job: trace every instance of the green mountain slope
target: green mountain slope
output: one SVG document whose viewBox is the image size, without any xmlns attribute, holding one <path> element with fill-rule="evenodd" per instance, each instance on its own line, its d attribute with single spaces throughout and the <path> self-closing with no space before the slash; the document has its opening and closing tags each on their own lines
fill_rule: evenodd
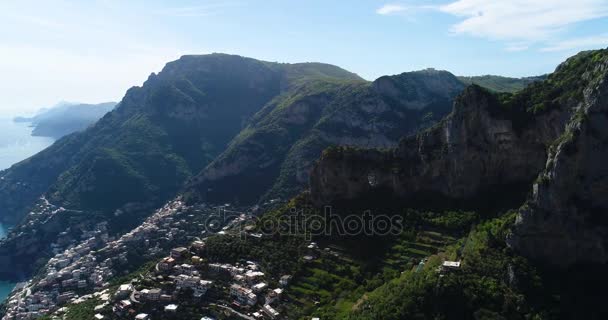
<svg viewBox="0 0 608 320">
<path fill-rule="evenodd" d="M 434 123 L 451 110 L 452 100 L 464 87 L 453 75 L 445 71 L 426 70 L 382 77 L 371 83 L 360 81 L 335 81 L 319 80 L 306 82 L 274 99 L 252 118 L 248 126 L 232 141 L 227 149 L 204 170 L 191 184 L 203 201 L 250 203 L 257 201 L 261 196 L 265 199 L 290 197 L 302 190 L 308 184 L 308 174 L 314 161 L 326 147 L 334 145 L 376 148 L 388 148 L 396 145 L 400 137 L 411 134 Z"/>
<path fill-rule="evenodd" d="M 237 237 L 243 229 L 208 239 L 208 257 L 212 262 L 230 263 L 250 259 L 258 261 L 271 280 L 290 273 L 293 277 L 276 309 L 287 319 L 304 319 L 316 317 L 330 319 L 603 319 L 608 311 L 602 294 L 608 281 L 606 274 L 607 186 L 605 161 L 608 148 L 605 125 L 608 96 L 608 50 L 580 53 L 569 59 L 544 81 L 533 84 L 517 94 L 498 94 L 477 86 L 468 87 L 457 99 L 453 113 L 433 127 L 415 136 L 404 138 L 396 149 L 387 151 L 334 148 L 326 150 L 312 174 L 311 191 L 293 199 L 284 207 L 267 213 L 254 222 L 251 238 Z M 400 216 L 403 220 L 399 234 L 375 236 L 362 232 L 344 235 L 328 232 L 312 235 L 320 249 L 316 249 L 306 237 L 303 225 L 298 229 L 291 226 L 302 221 L 317 225 L 328 223 L 322 209 L 332 203 L 333 213 L 349 221 L 356 215 Z M 445 210 L 429 211 L 420 207 L 420 193 Z M 475 212 L 454 211 L 464 206 L 481 208 Z M 458 267 L 441 265 L 446 261 L 459 262 Z M 268 232 L 264 237 L 253 237 L 254 232 Z M 289 220 L 294 213 L 306 218 Z M 266 225 L 285 229 L 277 231 Z"/>
<path fill-rule="evenodd" d="M 334 66 L 317 63 L 293 64 L 280 64 L 224 54 L 213 54 L 198 56 L 185 56 L 176 61 L 168 63 L 159 74 L 152 74 L 142 87 L 130 88 L 118 107 L 84 132 L 68 135 L 40 153 L 0 173 L 0 219 L 16 225 L 13 233 L 0 243 L 0 275 L 18 279 L 35 268 L 34 262 L 51 254 L 50 246 L 59 233 L 100 221 L 108 221 L 112 233 L 128 230 L 138 224 L 156 208 L 177 195 L 186 180 L 196 174 L 220 154 L 254 114 L 275 97 L 313 79 L 361 81 L 358 76 Z"/>
<path fill-rule="evenodd" d="M 111 212 L 127 204 L 138 203 L 147 205 L 157 205 L 174 194 L 186 179 L 199 171 L 224 149 L 228 142 L 239 132 L 246 121 L 272 99 L 298 82 L 314 78 L 333 78 L 360 79 L 355 75 L 334 66 L 319 64 L 279 64 L 223 54 L 186 56 L 168 64 L 158 75 L 152 74 L 143 86 L 130 89 L 118 107 L 85 132 L 68 136 L 41 153 L 1 173 L 0 190 L 1 220 L 19 221 L 33 201 L 46 192 L 50 202 L 72 209 Z"/>
<path fill-rule="evenodd" d="M 604 319 L 608 308 L 605 302 L 608 221 L 604 218 L 608 207 L 608 171 L 603 163 L 608 155 L 608 132 L 605 125 L 608 113 L 608 49 L 581 53 L 565 61 L 545 80 L 531 84 L 515 94 L 497 93 L 473 84 L 456 97 L 452 113 L 427 129 L 393 143 L 391 134 L 418 128 L 399 126 L 410 119 L 420 127 L 426 126 L 428 110 L 443 110 L 452 92 L 432 90 L 450 87 L 453 76 L 430 70 L 382 78 L 371 84 L 357 79 L 329 79 L 325 76 L 289 83 L 246 121 L 246 126 L 191 184 L 192 200 L 248 200 L 272 196 L 275 188 L 289 190 L 289 178 L 300 159 L 306 160 L 328 143 L 345 145 L 326 149 L 311 170 L 310 189 L 256 217 L 248 217 L 251 207 L 231 207 L 227 226 L 186 251 L 183 261 L 194 264 L 162 272 L 153 265 L 157 260 L 138 269 L 130 265 L 130 276 L 118 280 L 132 279 L 137 289 L 160 288 L 165 293 L 180 291 L 172 280 L 194 268 L 200 276 L 215 282 L 204 300 L 181 292 L 173 299 L 181 310 L 171 316 L 177 319 L 230 316 L 230 307 L 244 313 L 263 307 L 264 288 L 254 308 L 232 304 L 231 285 L 241 281 L 233 275 L 259 269 L 270 289 L 278 287 L 281 276 L 291 275 L 289 285 L 281 284 L 282 296 L 270 304 L 287 319 Z M 206 206 L 180 206 L 178 210 L 156 223 L 164 225 L 151 234 L 158 245 L 170 220 L 186 241 L 200 237 L 204 210 L 217 210 Z M 150 301 L 131 305 L 135 313 L 146 312 L 152 317 L 166 317 L 165 302 Z M 92 317 L 97 300 L 67 304 L 68 314 Z M 381 150 L 360 148 L 369 140 L 396 146 Z M 144 252 L 156 251 L 134 245 L 114 251 L 133 249 L 139 265 Z M 123 153 L 108 153 L 106 161 L 129 162 Z M 98 311 L 114 317 L 110 305 Z M 43 289 L 55 295 L 57 284 Z M 185 244 L 165 241 L 166 248 Z M 242 264 L 249 260 L 257 262 L 256 267 Z M 209 264 L 231 263 L 234 268 Z M 0 262 L 9 254 L 0 250 Z M 137 243 L 146 243 L 149 237 L 141 237 Z M 248 287 L 258 281 L 243 281 Z"/>
</svg>

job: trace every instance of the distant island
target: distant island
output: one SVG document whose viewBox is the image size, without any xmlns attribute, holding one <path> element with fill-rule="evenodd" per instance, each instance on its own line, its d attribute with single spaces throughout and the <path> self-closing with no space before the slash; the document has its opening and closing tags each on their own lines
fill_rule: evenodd
<svg viewBox="0 0 608 320">
<path fill-rule="evenodd" d="M 97 121 L 116 106 L 117 102 L 109 102 L 97 104 L 72 103 L 66 102 L 61 102 L 53 107 L 40 110 L 35 116 L 29 117 L 18 117 L 14 118 L 14 122 L 25 123 L 30 123 L 33 128 L 32 135 L 37 136 L 52 137 L 50 138 L 58 139 L 68 134 L 86 129 L 89 126 Z"/>
</svg>

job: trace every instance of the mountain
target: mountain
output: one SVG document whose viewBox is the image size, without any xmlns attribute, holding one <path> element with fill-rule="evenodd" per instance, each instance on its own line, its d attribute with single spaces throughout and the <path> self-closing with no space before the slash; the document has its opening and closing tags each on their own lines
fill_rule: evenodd
<svg viewBox="0 0 608 320">
<path fill-rule="evenodd" d="M 372 83 L 325 65 L 281 65 L 234 57 L 257 76 L 265 69 L 278 90 L 252 108 L 243 108 L 238 127 L 222 139 L 210 140 L 208 132 L 199 139 L 217 146 L 197 172 L 189 166 L 188 186 L 165 194 L 176 196 L 152 213 L 131 204 L 106 212 L 83 205 L 60 208 L 65 193 L 57 188 L 71 172 L 80 172 L 90 161 L 79 162 L 69 173 L 64 173 L 34 209 L 0 246 L 0 271 L 36 269 L 41 271 L 13 295 L 7 304 L 7 319 L 50 313 L 68 318 L 87 319 L 98 313 L 113 319 L 121 316 L 121 294 L 139 300 L 124 311 L 133 314 L 145 312 L 153 318 L 165 318 L 169 301 L 177 306 L 176 319 L 224 317 L 259 309 L 275 318 L 296 319 L 603 319 L 608 310 L 604 302 L 607 235 L 606 170 L 603 162 L 607 155 L 608 49 L 580 53 L 561 64 L 551 75 L 514 93 L 501 93 L 473 84 L 462 90 L 462 82 L 447 72 L 429 70 L 379 78 Z M 192 88 L 205 88 L 189 72 L 205 70 L 227 56 L 184 57 L 127 94 L 120 106 L 87 131 L 67 138 L 89 134 L 97 146 L 102 127 L 122 119 L 121 113 L 149 119 L 146 127 L 165 133 L 162 137 L 141 135 L 150 131 L 133 131 L 146 148 L 165 146 L 163 154 L 179 145 L 166 119 L 180 118 L 180 129 L 191 119 L 205 119 L 198 110 L 217 119 L 219 111 L 186 102 L 201 102 Z M 152 176 L 135 165 L 148 159 L 148 153 L 128 154 L 138 144 L 131 143 L 112 152 L 142 177 Z M 137 185 L 121 190 L 124 172 L 101 168 L 118 192 L 127 193 Z M 156 93 L 159 77 L 171 83 L 170 95 Z M 107 140 L 115 141 L 126 123 L 108 128 Z M 233 93 L 249 91 L 260 86 L 250 84 L 240 87 L 229 81 Z M 309 189 L 290 197 L 304 186 L 298 177 L 305 176 L 310 166 Z M 251 206 L 257 198 L 268 199 L 287 196 L 288 201 L 270 201 Z M 86 193 L 98 180 L 91 180 L 72 194 Z M 190 81 L 193 86 L 177 86 L 169 76 Z M 202 125 L 180 136 L 181 140 L 206 128 Z M 227 200 L 235 203 L 209 207 L 209 203 Z M 171 151 L 188 165 L 186 154 Z M 104 294 L 111 295 L 110 304 L 102 304 Z M 449 113 L 442 120 L 434 121 L 440 112 Z M 162 296 L 147 296 L 156 287 Z M 57 255 L 45 260 L 45 249 Z M 168 72 L 185 62 L 184 70 Z M 38 301 L 48 301 L 40 312 Z M 123 291 L 118 284 L 134 287 Z"/>
<path fill-rule="evenodd" d="M 226 202 L 255 203 L 258 199 L 289 198 L 303 190 L 308 182 L 308 175 L 313 163 L 320 155 L 323 149 L 333 145 L 374 148 L 388 148 L 396 146 L 400 138 L 414 133 L 436 122 L 450 111 L 453 98 L 462 91 L 463 85 L 448 71 L 425 70 L 382 77 L 371 83 L 362 81 L 311 81 L 275 98 L 253 117 L 247 126 L 232 140 L 227 148 L 192 181 L 191 186 L 203 201 L 222 203 Z"/>
<path fill-rule="evenodd" d="M 25 122 L 30 123 L 33 128 L 32 135 L 49 137 L 57 139 L 74 132 L 81 131 L 93 124 L 116 106 L 116 102 L 106 102 L 108 103 L 94 104 L 68 103 L 61 103 L 54 107 L 47 109 L 42 109 L 39 113 L 32 117 L 18 117 L 13 120 L 17 122 Z"/>
<path fill-rule="evenodd" d="M 186 180 L 201 170 L 223 151 L 232 138 L 237 135 L 247 121 L 272 99 L 296 85 L 314 79 L 332 79 L 361 80 L 358 76 L 334 66 L 319 63 L 287 64 L 271 63 L 232 55 L 212 54 L 197 56 L 183 56 L 179 60 L 168 63 L 159 74 L 152 74 L 142 86 L 129 89 L 118 106 L 85 131 L 64 137 L 42 152 L 0 173 L 0 220 L 15 223 L 22 222 L 0 246 L 0 251 L 5 253 L 0 261 L 0 272 L 13 270 L 17 263 L 24 266 L 23 270 L 30 270 L 32 260 L 48 253 L 50 241 L 59 233 L 70 227 L 73 220 L 84 222 L 110 220 L 113 233 L 133 227 L 155 208 L 174 196 Z M 40 214 L 48 207 L 45 201 L 62 210 Z M 28 224 L 35 227 L 19 228 Z M 20 247 L 27 242 L 30 247 Z"/>
<path fill-rule="evenodd" d="M 535 82 L 544 80 L 548 75 L 535 76 L 533 77 L 513 78 L 493 75 L 484 75 L 482 76 L 459 76 L 458 79 L 468 85 L 475 84 L 489 89 L 496 92 L 503 92 L 514 93 L 523 89 L 528 85 Z"/>
<path fill-rule="evenodd" d="M 368 194 L 381 194 L 385 198 L 391 196 L 403 202 L 428 199 L 436 206 L 441 198 L 449 206 L 456 202 L 466 201 L 482 193 L 497 194 L 492 190 L 508 187 L 513 194 L 513 187 L 518 185 L 527 190 L 545 166 L 550 147 L 566 131 L 567 125 L 583 112 L 581 108 L 587 101 L 589 94 L 603 70 L 597 59 L 601 59 L 603 51 L 599 51 L 598 58 L 593 58 L 593 53 L 585 53 L 568 60 L 544 81 L 535 83 L 514 94 L 498 94 L 475 85 L 469 86 L 456 100 L 453 112 L 435 126 L 414 136 L 403 138 L 396 148 L 386 151 L 337 148 L 326 150 L 311 174 L 311 189 L 313 200 L 320 204 L 338 200 L 350 200 Z M 495 199 L 484 196 L 486 200 L 495 201 Z"/>
<path fill-rule="evenodd" d="M 427 198 L 453 208 L 477 201 L 472 195 L 490 196 L 490 205 L 519 190 L 508 185 L 515 181 L 527 181 L 519 187 L 528 190 L 528 197 L 511 201 L 508 210 L 475 225 L 461 242 L 441 254 L 443 259 L 431 256 L 424 266 L 385 283 L 364 296 L 348 319 L 449 318 L 518 319 L 532 317 L 550 319 L 603 318 L 608 310 L 599 297 L 608 280 L 604 271 L 607 263 L 606 246 L 607 174 L 604 164 L 608 150 L 605 126 L 608 91 L 608 49 L 580 53 L 564 62 L 545 80 L 530 86 L 515 95 L 499 95 L 474 87 L 468 88 L 458 100 L 453 114 L 435 128 L 422 133 L 416 138 L 405 139 L 396 150 L 382 154 L 369 151 L 336 149 L 327 151 L 312 175 L 312 196 L 322 203 L 332 200 L 332 196 L 353 201 L 361 198 L 379 200 L 383 192 L 399 196 L 402 205 L 418 205 L 411 196 L 427 190 Z M 461 266 L 457 272 L 436 271 L 444 260 L 458 260 Z M 366 185 L 356 180 L 357 175 L 371 174 L 373 183 Z M 504 186 L 500 192 L 486 192 L 490 183 Z M 385 168 L 398 167 L 392 174 Z"/>
<path fill-rule="evenodd" d="M 153 74 L 143 85 L 129 90 L 118 107 L 86 131 L 60 140 L 50 148 L 2 173 L 4 183 L 0 184 L 0 202 L 5 211 L 1 218 L 17 221 L 23 216 L 25 208 L 36 198 L 46 192 L 50 200 L 70 208 L 107 211 L 111 212 L 130 202 L 157 202 L 176 191 L 187 177 L 197 172 L 213 159 L 240 130 L 243 124 L 267 102 L 294 83 L 310 77 L 358 77 L 336 67 L 319 64 L 290 65 L 269 63 L 231 55 L 214 54 L 202 56 L 185 56 L 177 61 L 169 63 L 158 75 Z M 14 192 L 24 198 L 20 200 L 7 195 Z"/>
<path fill-rule="evenodd" d="M 259 261 L 271 282 L 285 274 L 294 274 L 282 301 L 275 306 L 284 318 L 376 319 L 548 319 L 603 318 L 608 310 L 602 300 L 606 283 L 606 200 L 607 172 L 603 165 L 608 147 L 605 127 L 608 90 L 608 49 L 580 53 L 567 60 L 544 80 L 533 84 L 514 94 L 494 92 L 476 85 L 469 86 L 456 99 L 452 113 L 432 127 L 402 139 L 398 146 L 387 150 L 367 149 L 343 146 L 327 148 L 313 167 L 310 178 L 310 192 L 291 199 L 281 208 L 267 212 L 250 224 L 251 235 L 242 238 L 244 228 L 209 238 L 206 257 L 213 262 L 233 264 L 250 259 Z M 345 228 L 378 218 L 391 219 L 401 217 L 400 232 L 374 236 L 362 231 L 343 234 L 338 226 L 329 233 L 324 225 L 335 226 L 342 217 Z"/>
<path fill-rule="evenodd" d="M 498 94 L 474 85 L 466 89 L 456 100 L 453 113 L 432 128 L 402 140 L 398 147 L 387 151 L 334 148 L 326 150 L 311 174 L 311 199 L 317 206 L 346 204 L 361 209 L 389 204 L 392 208 L 431 208 L 437 210 L 473 209 L 479 212 L 480 222 L 458 246 L 446 250 L 444 260 L 458 260 L 463 266 L 458 273 L 439 275 L 427 267 L 389 282 L 369 293 L 352 318 L 357 319 L 381 318 L 438 317 L 474 318 L 485 317 L 524 318 L 538 313 L 548 318 L 599 318 L 608 311 L 596 297 L 608 281 L 604 273 L 608 257 L 606 250 L 608 223 L 606 219 L 608 174 L 603 163 L 608 151 L 605 126 L 608 91 L 608 49 L 580 53 L 564 62 L 545 80 L 532 84 L 516 94 Z M 441 260 L 427 261 L 433 266 L 440 266 Z M 489 297 L 481 301 L 475 298 L 481 296 Z M 518 297 L 517 302 L 508 296 Z"/>
<path fill-rule="evenodd" d="M 190 193 L 205 201 L 236 201 L 254 204 L 261 197 L 290 197 L 306 187 L 308 169 L 324 148 L 333 144 L 384 147 L 394 146 L 400 137 L 430 125 L 449 112 L 452 100 L 463 88 L 462 84 L 449 72 L 428 70 L 381 78 L 370 84 L 354 74 L 334 66 L 317 63 L 281 64 L 222 54 L 199 56 L 186 56 L 167 64 L 159 74 L 152 74 L 142 87 L 131 88 L 116 108 L 86 130 L 60 139 L 53 146 L 1 173 L 0 194 L 1 220 L 17 223 L 12 234 L 0 244 L 0 272 L 11 272 L 17 264 L 26 273 L 33 268 L 32 261 L 50 254 L 50 245 L 57 235 L 77 225 L 81 227 L 104 221 L 109 222 L 110 232 L 119 233 L 137 225 L 157 207 L 176 195 L 191 177 Z M 211 191 L 211 196 L 199 191 Z"/>
</svg>

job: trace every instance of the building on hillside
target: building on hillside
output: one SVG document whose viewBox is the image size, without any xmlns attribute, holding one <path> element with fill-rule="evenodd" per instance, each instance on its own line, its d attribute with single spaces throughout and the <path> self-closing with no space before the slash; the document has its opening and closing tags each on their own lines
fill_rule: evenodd
<svg viewBox="0 0 608 320">
<path fill-rule="evenodd" d="M 129 296 L 134 289 L 132 284 L 121 284 L 115 294 L 116 297 L 120 299 L 121 298 L 125 298 Z"/>
<path fill-rule="evenodd" d="M 264 305 L 262 309 L 263 312 L 271 318 L 274 319 L 278 317 L 279 316 L 279 312 L 277 312 L 274 308 L 269 305 Z"/>
<path fill-rule="evenodd" d="M 264 277 L 264 273 L 259 271 L 250 271 L 252 270 L 245 272 L 245 278 L 248 283 L 252 283 Z"/>
<path fill-rule="evenodd" d="M 261 292 L 267 288 L 269 286 L 265 283 L 261 282 L 252 287 L 252 290 L 257 293 Z"/>
<path fill-rule="evenodd" d="M 191 275 L 198 274 L 198 272 L 194 266 L 189 264 L 183 264 L 179 265 L 175 265 L 173 269 L 176 274 L 184 274 Z"/>
<path fill-rule="evenodd" d="M 292 277 L 291 275 L 284 275 L 280 278 L 279 282 L 281 286 L 286 287 L 289 283 L 291 281 Z"/>
<path fill-rule="evenodd" d="M 279 288 L 269 291 L 265 298 L 265 303 L 266 305 L 270 305 L 277 301 L 280 297 L 282 295 L 283 289 Z"/>
<path fill-rule="evenodd" d="M 141 300 L 154 301 L 158 301 L 160 298 L 161 293 L 161 289 L 155 288 L 153 289 L 143 289 L 139 292 L 138 297 Z"/>
<path fill-rule="evenodd" d="M 164 311 L 167 312 L 175 313 L 177 311 L 178 307 L 178 305 L 174 304 L 170 304 L 164 307 Z"/>
<path fill-rule="evenodd" d="M 254 294 L 251 289 L 244 287 L 241 286 L 237 284 L 233 284 L 230 288 L 230 295 L 235 298 L 237 302 L 241 303 L 239 304 L 244 304 L 252 306 L 256 304 L 257 302 L 257 295 Z"/>
<path fill-rule="evenodd" d="M 126 313 L 130 309 L 132 304 L 131 301 L 127 300 L 121 300 L 114 305 L 113 309 L 114 313 L 118 315 L 122 315 Z"/>
<path fill-rule="evenodd" d="M 168 271 L 172 269 L 175 265 L 176 261 L 174 258 L 170 257 L 166 257 L 161 260 L 158 265 L 158 269 L 162 271 Z"/>
<path fill-rule="evenodd" d="M 73 292 L 66 292 L 59 295 L 58 295 L 56 299 L 57 303 L 61 304 L 66 302 L 75 296 L 75 293 Z"/>
<path fill-rule="evenodd" d="M 193 251 L 200 255 L 204 253 L 205 247 L 206 246 L 205 242 L 198 240 L 192 243 L 191 247 Z"/>
<path fill-rule="evenodd" d="M 444 261 L 441 267 L 441 270 L 444 271 L 455 271 L 460 269 L 461 265 L 461 261 Z"/>
<path fill-rule="evenodd" d="M 184 258 L 187 254 L 188 253 L 188 249 L 184 247 L 179 247 L 177 248 L 173 248 L 171 251 L 170 256 L 175 259 L 180 259 Z"/>
</svg>

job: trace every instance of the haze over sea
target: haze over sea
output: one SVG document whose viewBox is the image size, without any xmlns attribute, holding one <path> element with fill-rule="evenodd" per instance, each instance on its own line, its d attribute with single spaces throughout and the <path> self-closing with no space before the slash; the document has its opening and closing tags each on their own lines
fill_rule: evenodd
<svg viewBox="0 0 608 320">
<path fill-rule="evenodd" d="M 6 169 L 14 164 L 35 154 L 49 146 L 53 143 L 53 139 L 45 137 L 35 137 L 31 136 L 32 128 L 26 123 L 17 123 L 13 122 L 12 118 L 6 117 L 0 117 L 0 170 Z M 15 283 L 0 281 L 0 302 L 3 301 L 15 285 Z M 0 240 L 6 235 L 9 227 L 0 223 Z"/>
</svg>

